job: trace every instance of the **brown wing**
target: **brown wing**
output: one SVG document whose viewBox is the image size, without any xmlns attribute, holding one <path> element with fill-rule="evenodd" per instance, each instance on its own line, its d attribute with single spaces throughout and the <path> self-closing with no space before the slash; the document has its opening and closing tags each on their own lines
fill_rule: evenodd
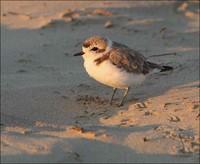
<svg viewBox="0 0 200 164">
<path fill-rule="evenodd" d="M 114 41 L 113 48 L 109 53 L 109 59 L 112 63 L 118 67 L 123 69 L 127 71 L 128 72 L 138 74 L 145 74 L 149 73 L 150 69 L 150 68 L 143 55 L 136 51 L 127 47 L 127 46 L 121 44 Z"/>
</svg>

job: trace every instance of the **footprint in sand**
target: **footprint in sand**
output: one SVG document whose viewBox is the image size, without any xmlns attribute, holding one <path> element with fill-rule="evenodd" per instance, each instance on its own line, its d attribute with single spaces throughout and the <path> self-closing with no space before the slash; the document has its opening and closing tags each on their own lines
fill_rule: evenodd
<svg viewBox="0 0 200 164">
<path fill-rule="evenodd" d="M 129 118 L 126 119 L 122 119 L 120 125 L 119 123 L 119 127 L 132 127 L 136 125 L 136 121 L 135 120 L 127 119 Z"/>
<path fill-rule="evenodd" d="M 33 18 L 29 15 L 21 13 L 11 12 L 6 12 L 8 13 L 3 13 L 2 17 L 3 15 L 3 17 L 16 16 L 23 20 L 29 20 Z"/>
<path fill-rule="evenodd" d="M 31 60 L 29 59 L 21 59 L 17 60 L 17 63 L 21 64 L 22 66 L 26 66 L 27 64 L 31 63 Z M 28 71 L 24 69 L 21 69 L 16 72 L 18 73 L 24 73 L 28 72 Z"/>
<path fill-rule="evenodd" d="M 172 122 L 180 122 L 181 120 L 178 116 L 174 115 L 171 115 L 167 114 L 168 118 L 169 116 L 169 121 Z"/>
<path fill-rule="evenodd" d="M 20 59 L 16 61 L 21 64 L 26 64 L 31 63 L 31 60 L 27 59 Z"/>
<path fill-rule="evenodd" d="M 103 98 L 101 98 L 97 96 L 93 96 L 83 95 L 84 96 L 78 95 L 76 99 L 77 102 L 79 102 L 84 105 L 96 104 L 97 105 L 106 105 L 108 102 L 108 100 Z"/>
</svg>

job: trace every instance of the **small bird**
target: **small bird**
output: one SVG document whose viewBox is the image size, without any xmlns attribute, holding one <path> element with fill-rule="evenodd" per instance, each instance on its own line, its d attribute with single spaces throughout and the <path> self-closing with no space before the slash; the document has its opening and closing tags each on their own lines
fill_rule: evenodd
<svg viewBox="0 0 200 164">
<path fill-rule="evenodd" d="M 163 66 L 147 61 L 141 53 L 122 44 L 111 40 L 107 38 L 99 36 L 94 36 L 85 40 L 82 47 L 82 51 L 78 53 L 74 54 L 74 56 L 82 56 L 84 60 L 84 66 L 88 74 L 93 78 L 103 84 L 113 87 L 113 92 L 110 100 L 110 104 L 111 104 L 117 89 L 125 89 L 124 95 L 121 101 L 118 106 L 122 106 L 131 86 L 139 85 L 145 80 L 145 76 L 152 72 L 163 72 L 173 70 L 173 67 L 167 66 Z"/>
</svg>

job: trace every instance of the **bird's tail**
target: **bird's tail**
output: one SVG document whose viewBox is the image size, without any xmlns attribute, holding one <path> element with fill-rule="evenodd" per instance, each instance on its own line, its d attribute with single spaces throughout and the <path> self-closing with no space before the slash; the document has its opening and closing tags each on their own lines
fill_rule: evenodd
<svg viewBox="0 0 200 164">
<path fill-rule="evenodd" d="M 160 72 L 171 71 L 173 70 L 173 67 L 169 66 L 162 66 L 162 68 Z"/>
<path fill-rule="evenodd" d="M 156 73 L 160 72 L 171 71 L 173 70 L 173 67 L 169 66 L 164 66 L 150 62 L 148 62 L 149 66 L 153 71 L 154 72 L 158 72 Z"/>
</svg>

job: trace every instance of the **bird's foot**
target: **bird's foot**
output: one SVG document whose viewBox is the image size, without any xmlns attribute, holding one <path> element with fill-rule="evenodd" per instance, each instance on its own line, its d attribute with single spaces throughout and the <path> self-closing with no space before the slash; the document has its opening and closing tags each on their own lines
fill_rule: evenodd
<svg viewBox="0 0 200 164">
<path fill-rule="evenodd" d="M 112 101 L 109 101 L 109 105 L 113 106 L 112 105 Z"/>
<path fill-rule="evenodd" d="M 119 107 L 123 106 L 123 103 L 121 103 L 116 106 Z"/>
</svg>

